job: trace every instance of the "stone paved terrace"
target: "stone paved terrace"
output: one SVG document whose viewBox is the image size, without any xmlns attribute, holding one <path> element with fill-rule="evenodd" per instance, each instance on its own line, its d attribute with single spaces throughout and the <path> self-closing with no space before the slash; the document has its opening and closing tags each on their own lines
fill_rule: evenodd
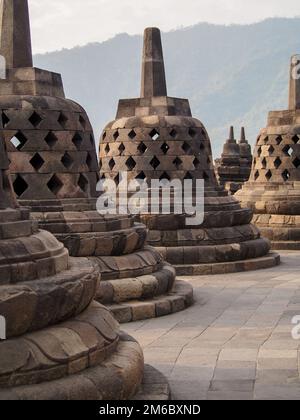
<svg viewBox="0 0 300 420">
<path fill-rule="evenodd" d="M 195 305 L 184 312 L 167 317 L 123 326 L 125 330 L 131 333 L 144 347 L 146 363 L 151 364 L 165 374 L 171 384 L 173 400 L 184 399 L 208 400 L 219 399 L 300 399 L 300 341 L 292 339 L 292 318 L 296 315 L 300 315 L 300 252 L 282 252 L 282 265 L 273 269 L 234 274 L 188 278 L 181 278 L 192 283 L 195 289 Z"/>
</svg>

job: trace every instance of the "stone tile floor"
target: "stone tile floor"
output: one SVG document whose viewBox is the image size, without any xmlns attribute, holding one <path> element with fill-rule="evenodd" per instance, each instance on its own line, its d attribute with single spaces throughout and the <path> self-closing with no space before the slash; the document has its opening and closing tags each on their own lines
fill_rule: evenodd
<svg viewBox="0 0 300 420">
<path fill-rule="evenodd" d="M 123 329 L 135 337 L 144 348 L 146 362 L 158 369 L 168 378 L 171 386 L 173 399 L 195 400 L 236 399 L 248 400 L 257 399 L 300 399 L 300 340 L 292 339 L 292 318 L 300 313 L 300 252 L 282 252 L 282 266 L 266 270 L 224 275 L 182 278 L 194 285 L 195 305 L 184 312 L 157 319 L 123 325 Z"/>
</svg>

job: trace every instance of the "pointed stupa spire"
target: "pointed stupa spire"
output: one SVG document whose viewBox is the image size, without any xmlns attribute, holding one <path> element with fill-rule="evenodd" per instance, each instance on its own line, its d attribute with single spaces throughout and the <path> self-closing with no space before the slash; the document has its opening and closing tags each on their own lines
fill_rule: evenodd
<svg viewBox="0 0 300 420">
<path fill-rule="evenodd" d="M 248 143 L 246 139 L 245 130 L 245 129 L 243 126 L 241 129 L 241 134 L 239 143 L 242 144 L 246 143 L 246 144 Z"/>
<path fill-rule="evenodd" d="M 290 76 L 289 97 L 289 109 L 292 110 L 300 109 L 300 55 L 295 55 L 291 57 Z"/>
<path fill-rule="evenodd" d="M 28 0 L 0 0 L 0 54 L 6 59 L 6 69 L 33 67 L 31 40 L 28 4 Z"/>
<path fill-rule="evenodd" d="M 8 208 L 14 208 L 18 207 L 17 203 L 13 189 L 9 172 L 9 160 L 8 158 L 4 140 L 2 133 L 0 136 L 0 210 Z"/>
<path fill-rule="evenodd" d="M 234 131 L 234 127 L 232 126 L 230 127 L 229 136 L 229 141 L 232 142 L 236 142 L 235 140 Z"/>
<path fill-rule="evenodd" d="M 147 98 L 163 96 L 167 96 L 167 90 L 165 72 L 163 53 L 160 30 L 157 28 L 147 28 L 144 33 L 144 42 L 142 66 L 142 73 L 141 96 L 143 98 Z"/>
</svg>

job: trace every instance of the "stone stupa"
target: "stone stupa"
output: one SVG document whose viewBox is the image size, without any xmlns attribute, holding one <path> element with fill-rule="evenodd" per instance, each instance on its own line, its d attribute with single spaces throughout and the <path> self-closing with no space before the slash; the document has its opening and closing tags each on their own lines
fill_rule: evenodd
<svg viewBox="0 0 300 420">
<path fill-rule="evenodd" d="M 165 263 L 158 251 L 145 246 L 147 231 L 146 226 L 135 222 L 131 215 L 100 215 L 96 210 L 97 193 L 96 186 L 99 179 L 99 167 L 92 128 L 86 113 L 80 105 L 65 98 L 61 76 L 51 72 L 34 68 L 32 62 L 30 27 L 27 1 L 6 0 L 2 3 L 0 52 L 6 59 L 7 80 L 0 80 L 0 111 L 2 116 L 3 130 L 7 146 L 14 189 L 20 203 L 31 208 L 32 212 L 31 217 L 39 223 L 40 228 L 50 231 L 62 242 L 73 257 L 91 257 L 101 268 L 102 280 L 97 295 L 97 299 L 111 308 L 119 321 L 124 322 L 165 315 L 183 309 L 192 303 L 192 287 L 179 283 L 175 284 L 175 271 L 170 265 Z"/>
<path fill-rule="evenodd" d="M 118 324 L 107 309 L 93 300 L 97 290 L 100 277 L 99 267 L 86 258 L 69 258 L 68 252 L 51 233 L 39 230 L 37 224 L 29 219 L 29 209 L 18 207 L 13 191 L 8 169 L 8 160 L 2 135 L 0 135 L 0 314 L 6 321 L 6 340 L 0 342 L 0 400 L 47 400 L 132 399 L 139 390 L 144 372 L 143 354 L 141 348 L 133 339 L 120 333 Z M 26 2 L 21 0 L 16 2 L 21 6 Z"/>
<path fill-rule="evenodd" d="M 231 126 L 230 131 L 229 139 L 225 142 L 222 155 L 220 159 L 216 160 L 216 168 L 219 181 L 222 186 L 232 194 L 234 194 L 241 189 L 244 183 L 249 180 L 252 166 L 252 154 L 250 145 L 246 139 L 244 126 L 241 130 L 241 137 L 239 143 L 234 139 L 234 128 Z"/>
<path fill-rule="evenodd" d="M 100 150 L 101 178 L 117 180 L 120 172 L 128 171 L 129 180 L 140 179 L 145 181 L 149 188 L 152 179 L 182 180 L 199 178 L 205 180 L 205 221 L 200 227 L 186 227 L 186 215 L 145 215 L 140 218 L 150 229 L 149 244 L 156 247 L 170 263 L 176 266 L 178 274 L 183 275 L 223 273 L 269 267 L 279 263 L 279 255 L 269 253 L 270 247 L 269 241 L 262 238 L 258 229 L 251 224 L 252 214 L 251 210 L 241 208 L 237 200 L 231 196 L 218 184 L 214 170 L 210 140 L 204 125 L 192 116 L 188 100 L 168 97 L 160 32 L 157 28 L 149 28 L 145 30 L 142 72 L 141 98 L 120 100 L 116 118 L 105 127 L 100 142 Z"/>
<path fill-rule="evenodd" d="M 269 112 L 267 127 L 261 130 L 255 149 L 253 166 L 250 179 L 237 194 L 236 198 L 240 200 L 243 206 L 250 207 L 254 212 L 253 222 L 257 225 L 264 235 L 270 239 L 274 249 L 300 250 L 300 76 L 298 71 L 300 62 L 299 56 L 293 56 L 291 62 L 290 75 L 289 110 Z"/>
</svg>

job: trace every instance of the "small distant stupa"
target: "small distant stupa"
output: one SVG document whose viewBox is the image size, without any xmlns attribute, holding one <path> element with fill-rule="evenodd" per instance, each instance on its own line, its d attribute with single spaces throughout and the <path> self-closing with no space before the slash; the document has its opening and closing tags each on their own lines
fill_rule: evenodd
<svg viewBox="0 0 300 420">
<path fill-rule="evenodd" d="M 251 147 L 246 139 L 244 126 L 242 127 L 240 141 L 237 143 L 234 136 L 234 128 L 231 126 L 230 131 L 229 138 L 224 145 L 223 153 L 220 159 L 216 160 L 216 169 L 219 180 L 222 186 L 232 194 L 235 194 L 249 178 L 250 176 L 252 164 L 252 158 Z"/>
</svg>

